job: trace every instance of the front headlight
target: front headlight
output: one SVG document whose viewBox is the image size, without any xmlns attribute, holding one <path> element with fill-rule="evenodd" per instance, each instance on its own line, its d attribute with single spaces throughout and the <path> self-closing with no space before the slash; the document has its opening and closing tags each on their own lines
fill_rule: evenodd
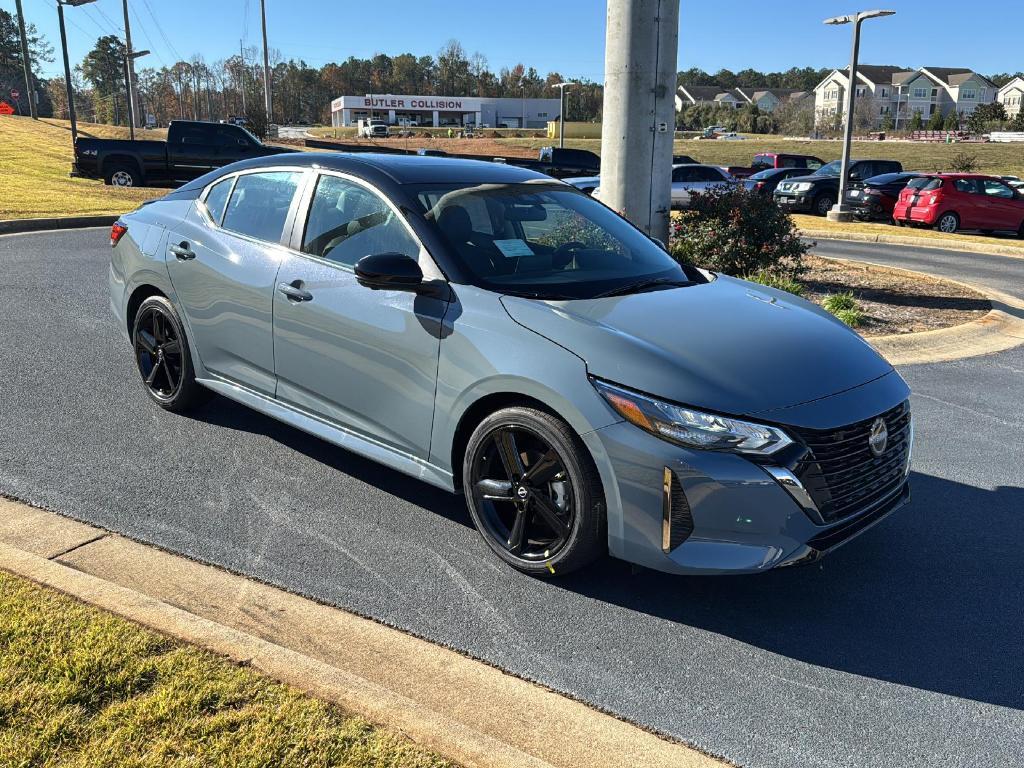
<svg viewBox="0 0 1024 768">
<path fill-rule="evenodd" d="M 619 415 L 631 423 L 665 440 L 698 449 L 728 451 L 761 456 L 771 455 L 791 444 L 792 440 L 780 429 L 664 402 L 596 379 L 591 379 L 597 390 Z"/>
<path fill-rule="evenodd" d="M 804 192 L 808 191 L 812 188 L 813 184 L 810 182 L 797 182 L 792 185 L 792 190 L 798 192 Z"/>
</svg>

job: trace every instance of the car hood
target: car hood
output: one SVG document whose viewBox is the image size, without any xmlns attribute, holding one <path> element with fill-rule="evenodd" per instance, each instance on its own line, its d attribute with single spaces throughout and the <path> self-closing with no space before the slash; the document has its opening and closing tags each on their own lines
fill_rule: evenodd
<svg viewBox="0 0 1024 768">
<path fill-rule="evenodd" d="M 591 375 L 683 404 L 735 415 L 754 415 L 809 402 L 862 385 L 892 371 L 892 367 L 859 336 L 822 309 L 786 292 L 720 275 L 708 284 L 598 299 L 550 302 L 505 295 L 501 300 L 510 316 L 518 323 L 582 357 Z"/>
</svg>

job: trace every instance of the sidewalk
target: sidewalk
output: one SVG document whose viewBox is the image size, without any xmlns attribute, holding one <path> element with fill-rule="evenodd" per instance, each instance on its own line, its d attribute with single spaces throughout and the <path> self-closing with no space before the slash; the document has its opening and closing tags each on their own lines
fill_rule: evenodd
<svg viewBox="0 0 1024 768">
<path fill-rule="evenodd" d="M 164 633 L 207 648 L 381 724 L 399 730 L 423 746 L 464 765 L 491 768 L 609 768 L 621 766 L 709 768 L 726 764 L 478 661 L 353 614 L 20 503 L 0 498 L 0 568 L 53 588 Z"/>
</svg>

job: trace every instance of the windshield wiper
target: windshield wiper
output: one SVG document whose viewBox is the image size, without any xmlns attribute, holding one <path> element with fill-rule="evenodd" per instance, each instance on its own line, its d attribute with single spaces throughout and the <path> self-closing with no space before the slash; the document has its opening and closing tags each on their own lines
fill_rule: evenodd
<svg viewBox="0 0 1024 768">
<path fill-rule="evenodd" d="M 627 294 L 664 285 L 671 285 L 675 287 L 686 287 L 698 284 L 694 281 L 676 278 L 649 278 L 614 288 L 596 295 L 591 298 L 603 298 Z"/>
</svg>

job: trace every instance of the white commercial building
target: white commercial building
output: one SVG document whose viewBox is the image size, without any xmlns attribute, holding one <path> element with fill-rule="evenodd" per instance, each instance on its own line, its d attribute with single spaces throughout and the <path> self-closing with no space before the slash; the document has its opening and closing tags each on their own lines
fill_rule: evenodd
<svg viewBox="0 0 1024 768">
<path fill-rule="evenodd" d="M 390 125 L 417 126 L 480 126 L 518 128 L 544 128 L 549 121 L 559 119 L 559 99 L 468 97 L 413 95 L 368 94 L 364 96 L 342 96 L 332 100 L 332 127 L 355 126 L 359 119 L 383 119 Z"/>
</svg>

